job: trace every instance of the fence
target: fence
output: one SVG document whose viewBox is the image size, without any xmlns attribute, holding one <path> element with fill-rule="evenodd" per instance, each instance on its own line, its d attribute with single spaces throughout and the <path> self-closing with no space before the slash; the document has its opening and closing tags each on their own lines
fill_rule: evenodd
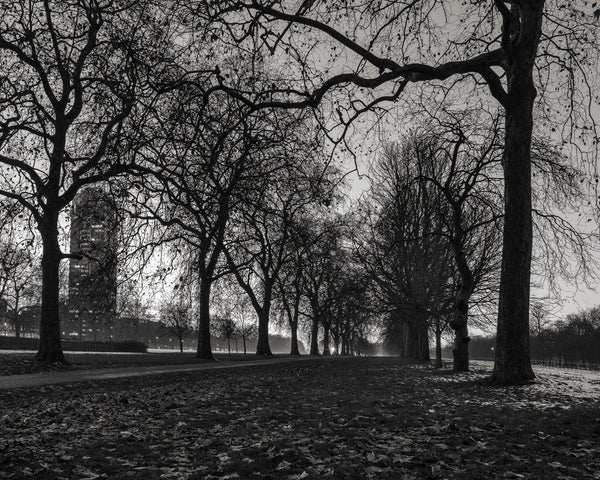
<svg viewBox="0 0 600 480">
<path fill-rule="evenodd" d="M 531 360 L 531 364 L 534 365 L 550 367 L 568 369 L 585 370 L 600 371 L 600 364 L 588 363 L 582 363 L 584 362 L 577 363 L 565 362 L 542 360 Z"/>
<path fill-rule="evenodd" d="M 565 362 L 549 360 L 536 360 L 532 359 L 531 362 L 532 365 L 549 367 L 567 369 L 581 370 L 600 371 L 600 364 L 579 362 L 580 363 L 570 362 Z M 493 362 L 494 358 L 472 357 L 469 359 L 475 361 Z M 444 357 L 443 362 L 444 367 L 452 367 L 453 363 L 452 359 Z"/>
</svg>

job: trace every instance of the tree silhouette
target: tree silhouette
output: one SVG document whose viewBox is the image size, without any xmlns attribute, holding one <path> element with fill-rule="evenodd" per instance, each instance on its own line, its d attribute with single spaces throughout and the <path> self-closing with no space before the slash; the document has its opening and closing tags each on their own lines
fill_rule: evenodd
<svg viewBox="0 0 600 480">
<path fill-rule="evenodd" d="M 132 2 L 129 9 L 121 9 L 116 1 L 88 2 L 67 2 L 48 0 L 32 2 L 22 0 L 13 2 L 2 2 L 2 19 L 0 23 L 0 55 L 3 74 L 0 83 L 0 163 L 3 167 L 0 182 L 0 194 L 19 202 L 33 217 L 42 241 L 42 300 L 39 348 L 35 359 L 46 362 L 66 362 L 61 346 L 59 312 L 59 265 L 61 260 L 73 256 L 62 251 L 58 238 L 59 217 L 82 187 L 122 174 L 130 168 L 129 157 L 123 149 L 123 131 L 143 89 L 143 64 L 139 60 L 140 51 L 149 53 L 156 45 L 142 28 L 133 27 L 140 15 L 136 2 Z"/>
<path fill-rule="evenodd" d="M 255 1 L 206 2 L 196 13 L 205 18 L 215 35 L 231 45 L 282 55 L 292 63 L 302 81 L 275 82 L 259 96 L 251 96 L 228 86 L 226 72 L 218 72 L 222 88 L 256 108 L 277 106 L 287 108 L 314 107 L 325 102 L 346 134 L 349 124 L 366 112 L 379 111 L 411 91 L 410 84 L 426 82 L 434 86 L 439 82 L 468 89 L 461 101 L 484 93 L 478 85 L 484 85 L 504 114 L 504 144 L 502 162 L 504 177 L 504 206 L 505 216 L 494 379 L 501 383 L 521 383 L 535 378 L 529 362 L 528 322 L 532 245 L 531 172 L 531 146 L 534 127 L 545 128 L 569 142 L 577 142 L 576 148 L 584 155 L 594 155 L 596 131 L 591 104 L 594 94 L 598 26 L 593 5 L 536 0 L 480 2 L 462 2 L 449 9 L 447 2 L 433 0 L 420 2 L 336 1 L 309 1 L 293 7 L 283 0 Z"/>
</svg>

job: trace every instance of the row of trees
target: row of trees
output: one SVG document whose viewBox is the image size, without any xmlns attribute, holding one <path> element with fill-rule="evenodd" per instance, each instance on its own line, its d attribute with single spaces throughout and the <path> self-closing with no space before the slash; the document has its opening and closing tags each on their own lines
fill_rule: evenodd
<svg viewBox="0 0 600 480">
<path fill-rule="evenodd" d="M 598 77 L 593 58 L 597 52 L 598 26 L 595 5 L 584 2 L 569 4 L 540 0 L 477 2 L 462 2 L 449 9 L 446 2 L 311 1 L 292 6 L 285 0 L 206 2 L 199 9 L 215 38 L 225 38 L 229 45 L 279 55 L 292 64 L 300 81 L 276 82 L 253 97 L 231 85 L 221 70 L 217 71 L 220 86 L 257 109 L 266 106 L 293 108 L 325 105 L 334 111 L 343 137 L 365 113 L 385 114 L 393 103 L 403 99 L 408 111 L 415 108 L 414 84 L 426 84 L 426 95 L 441 105 L 457 93 L 463 104 L 473 99 L 489 111 L 498 109 L 502 116 L 503 236 L 497 323 L 497 342 L 494 379 L 505 384 L 534 379 L 529 360 L 529 306 L 533 234 L 532 183 L 532 139 L 535 131 L 543 131 L 570 146 L 569 153 L 580 159 L 595 159 L 597 131 L 592 104 L 596 102 L 594 83 Z M 465 302 L 473 285 L 461 283 L 453 322 L 458 338 L 465 338 L 464 321 Z"/>
<path fill-rule="evenodd" d="M 501 159 L 502 151 L 498 116 L 480 111 L 463 111 L 438 111 L 436 118 L 421 115 L 420 125 L 400 141 L 387 144 L 372 172 L 374 186 L 371 194 L 369 210 L 364 216 L 368 229 L 364 229 L 357 245 L 359 258 L 374 283 L 379 305 L 387 306 L 383 323 L 387 345 L 403 355 L 422 360 L 429 359 L 428 331 L 436 340 L 436 364 L 441 367 L 441 338 L 446 328 L 453 332 L 454 370 L 465 371 L 469 369 L 468 324 L 488 330 L 497 311 L 502 253 L 502 229 L 504 221 Z M 559 276 L 572 278 L 572 268 L 585 277 L 590 266 L 591 238 L 581 233 L 556 212 L 582 201 L 581 183 L 584 178 L 582 173 L 569 165 L 565 156 L 538 138 L 532 150 L 534 184 L 535 228 L 540 234 L 533 264 L 553 286 Z"/>
<path fill-rule="evenodd" d="M 600 340 L 600 307 L 597 306 L 574 314 L 569 314 L 563 319 L 556 321 L 550 319 L 547 311 L 542 305 L 535 303 L 532 312 L 531 345 L 531 358 L 540 361 L 573 364 L 600 364 L 600 351 L 598 347 Z M 477 337 L 473 343 L 473 355 L 477 358 L 493 358 L 494 354 L 495 339 L 491 337 Z"/>
<path fill-rule="evenodd" d="M 246 339 L 256 336 L 258 341 L 256 353 L 260 355 L 270 355 L 271 351 L 268 341 L 269 326 L 275 323 L 290 334 L 290 355 L 300 355 L 299 340 L 300 332 L 309 339 L 310 355 L 353 354 L 375 339 L 375 317 L 368 291 L 369 282 L 353 254 L 346 232 L 352 223 L 351 219 L 335 214 L 327 220 L 303 217 L 302 224 L 287 225 L 282 230 L 280 225 L 261 223 L 260 235 L 248 236 L 240 234 L 240 228 L 249 225 L 241 221 L 237 222 L 225 238 L 225 252 L 219 264 L 219 278 L 215 280 L 210 302 L 210 327 L 213 334 L 229 339 L 239 336 L 245 348 Z M 196 313 L 200 307 L 199 291 L 201 287 L 193 269 L 177 269 L 178 281 L 171 294 L 172 299 L 162 305 L 161 320 L 176 337 L 182 339 L 188 334 L 199 317 Z M 288 228 L 293 231 L 288 243 L 279 252 L 281 236 Z M 272 210 L 254 212 L 252 220 L 261 219 Z M 268 257 L 273 250 L 277 252 L 275 259 Z M 191 261 L 188 255 L 184 254 L 184 261 Z M 254 249 L 255 255 L 245 257 Z M 261 325 L 265 332 L 261 335 Z"/>
<path fill-rule="evenodd" d="M 137 232 L 141 224 L 154 226 L 150 245 L 157 248 L 168 243 L 171 255 L 180 255 L 193 273 L 192 281 L 197 287 L 198 357 L 212 358 L 210 324 L 212 288 L 216 281 L 232 274 L 249 298 L 258 318 L 258 354 L 269 355 L 268 330 L 274 291 L 287 292 L 280 273 L 293 257 L 303 269 L 305 260 L 322 235 L 317 221 L 298 243 L 300 227 L 305 219 L 324 216 L 332 197 L 338 174 L 323 155 L 323 140 L 318 128 L 319 117 L 309 112 L 290 112 L 273 109 L 256 112 L 228 94 L 211 91 L 204 80 L 215 73 L 204 65 L 212 54 L 201 44 L 187 41 L 177 4 L 154 5 L 143 1 L 6 2 L 0 30 L 3 75 L 1 88 L 3 115 L 1 138 L 2 185 L 0 193 L 24 210 L 41 238 L 41 312 L 40 347 L 36 358 L 41 361 L 65 361 L 60 342 L 59 293 L 60 266 L 62 260 L 90 255 L 85 251 L 65 251 L 66 245 L 60 245 L 59 228 L 76 194 L 97 183 L 116 199 L 113 203 L 135 221 L 127 226 Z M 241 88 L 256 87 L 252 74 L 262 65 L 225 54 L 222 59 L 238 72 L 229 79 Z M 310 291 L 314 332 L 332 316 L 319 294 L 323 282 L 316 282 Z M 285 301 L 295 326 L 300 312 L 291 307 L 301 300 L 287 296 Z M 308 283 L 294 278 L 297 268 L 286 277 L 303 288 L 296 292 L 299 297 L 309 291 Z M 349 336 L 357 334 L 349 329 L 347 335 L 335 329 L 335 339 L 350 344 Z"/>
<path fill-rule="evenodd" d="M 18 216 L 23 214 L 17 205 L 4 201 L 0 207 L 0 224 L 1 228 L 0 243 L 0 321 L 9 325 L 18 338 L 21 334 L 23 329 L 28 330 L 35 329 L 28 320 L 27 315 L 31 307 L 38 304 L 37 294 L 36 290 L 39 290 L 39 280 L 35 272 L 39 271 L 33 236 L 24 223 L 17 221 Z"/>
<path fill-rule="evenodd" d="M 362 243 L 362 256 L 364 263 L 377 283 L 380 301 L 389 307 L 386 329 L 390 338 L 405 337 L 403 348 L 409 356 L 420 359 L 429 359 L 428 327 L 435 331 L 437 352 L 441 347 L 441 334 L 448 325 L 454 333 L 454 367 L 460 371 L 468 370 L 468 327 L 469 307 L 473 305 L 491 310 L 497 297 L 502 223 L 502 199 L 497 131 L 479 127 L 481 120 L 464 114 L 460 118 L 450 115 L 433 120 L 408 135 L 402 142 L 388 145 L 374 171 L 375 181 L 369 235 Z"/>
<path fill-rule="evenodd" d="M 557 322 L 549 323 L 543 314 L 541 316 L 539 309 L 533 317 L 539 320 L 532 325 L 532 358 L 544 360 L 552 360 L 569 363 L 600 363 L 600 351 L 598 347 L 600 343 L 600 306 L 576 313 L 567 315 L 565 319 Z"/>
<path fill-rule="evenodd" d="M 153 226 L 152 246 L 171 243 L 195 274 L 199 318 L 198 357 L 210 359 L 211 297 L 215 283 L 232 276 L 248 297 L 258 318 L 258 354 L 269 355 L 268 326 L 277 293 L 293 334 L 300 314 L 312 321 L 311 353 L 321 327 L 326 347 L 331 340 L 342 352 L 366 337 L 373 304 L 383 304 L 389 332 L 399 321 L 412 356 L 425 357 L 428 323 L 440 334 L 446 321 L 454 332 L 456 369 L 468 368 L 468 305 L 491 299 L 499 261 L 497 350 L 494 377 L 501 382 L 520 382 L 534 378 L 529 362 L 529 295 L 533 240 L 532 149 L 534 130 L 544 130 L 548 142 L 573 142 L 569 154 L 582 158 L 595 152 L 593 109 L 581 96 L 594 93 L 593 57 L 597 26 L 589 6 L 555 6 L 541 0 L 463 3 L 450 13 L 442 2 L 305 2 L 294 8 L 285 1 L 220 2 L 74 1 L 37 0 L 0 3 L 4 13 L 0 23 L 0 134 L 1 194 L 26 212 L 41 238 L 42 251 L 40 347 L 36 357 L 40 361 L 65 361 L 60 342 L 59 277 L 61 260 L 82 256 L 82 252 L 65 252 L 59 241 L 60 219 L 80 190 L 100 182 L 113 194 L 135 222 Z M 327 152 L 327 140 L 342 148 L 355 122 L 370 113 L 385 114 L 389 103 L 405 98 L 407 112 L 419 109 L 411 84 L 427 84 L 425 94 L 441 106 L 458 91 L 462 98 L 477 98 L 476 110 L 493 113 L 459 125 L 435 113 L 439 123 L 409 137 L 383 155 L 367 231 L 353 253 L 333 213 L 338 206 L 335 189 L 341 178 Z M 570 174 L 559 161 L 543 172 Z M 553 227 L 565 227 L 554 215 L 544 214 Z M 501 252 L 498 256 L 499 226 L 503 231 Z M 473 30 L 454 28 L 458 21 Z M 486 90 L 497 104 L 487 101 Z"/>
</svg>

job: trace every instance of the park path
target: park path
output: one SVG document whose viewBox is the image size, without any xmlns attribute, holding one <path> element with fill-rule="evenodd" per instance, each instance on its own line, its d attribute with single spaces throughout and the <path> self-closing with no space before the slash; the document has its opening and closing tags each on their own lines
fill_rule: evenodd
<svg viewBox="0 0 600 480">
<path fill-rule="evenodd" d="M 295 358 L 291 357 L 263 359 L 248 361 L 211 362 L 199 364 L 167 365 L 159 365 L 135 367 L 126 367 L 85 370 L 79 370 L 59 372 L 47 372 L 32 374 L 5 376 L 0 376 L 0 390 L 6 390 L 20 388 L 34 387 L 92 381 L 96 381 L 172 373 L 235 368 L 300 362 L 311 361 L 310 357 Z"/>
</svg>

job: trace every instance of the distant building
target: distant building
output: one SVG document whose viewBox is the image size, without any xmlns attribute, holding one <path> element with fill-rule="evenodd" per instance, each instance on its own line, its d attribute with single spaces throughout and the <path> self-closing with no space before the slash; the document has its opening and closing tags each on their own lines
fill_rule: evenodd
<svg viewBox="0 0 600 480">
<path fill-rule="evenodd" d="M 67 336 L 84 340 L 111 340 L 113 323 L 115 319 L 117 288 L 117 236 L 119 224 L 112 199 L 101 187 L 88 187 L 78 193 L 74 200 L 70 218 L 71 222 L 70 237 L 70 253 L 83 255 L 81 260 L 71 259 L 69 264 L 68 303 Z"/>
</svg>

